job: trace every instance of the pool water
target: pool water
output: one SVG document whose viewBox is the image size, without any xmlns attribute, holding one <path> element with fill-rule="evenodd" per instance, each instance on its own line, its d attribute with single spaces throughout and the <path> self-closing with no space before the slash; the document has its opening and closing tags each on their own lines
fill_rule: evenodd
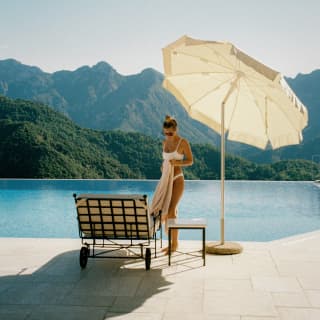
<svg viewBox="0 0 320 320">
<path fill-rule="evenodd" d="M 157 181 L 151 180 L 15 180 L 0 179 L 0 237 L 38 237 L 61 238 L 78 238 L 78 230 L 73 193 L 122 193 L 147 194 L 150 203 Z M 225 239 L 240 241 L 268 241 L 315 230 L 320 229 L 320 188 L 312 182 L 276 182 L 254 181 L 226 181 L 225 188 Z M 208 223 L 207 234 L 207 240 L 220 240 L 220 181 L 186 181 L 184 194 L 179 206 L 179 216 L 184 218 L 199 217 L 206 218 Z M 180 232 L 180 239 L 195 240 L 200 239 L 201 234 L 193 230 Z"/>
</svg>

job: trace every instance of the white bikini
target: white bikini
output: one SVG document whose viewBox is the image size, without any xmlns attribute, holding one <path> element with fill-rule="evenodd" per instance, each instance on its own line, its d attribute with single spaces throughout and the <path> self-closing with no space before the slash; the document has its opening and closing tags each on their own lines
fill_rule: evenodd
<svg viewBox="0 0 320 320">
<path fill-rule="evenodd" d="M 164 160 L 183 160 L 184 158 L 184 154 L 181 154 L 177 151 L 181 142 L 182 138 L 181 137 L 178 143 L 175 151 L 171 152 L 165 152 L 164 149 L 162 155 Z M 182 176 L 183 178 L 183 174 L 182 172 L 173 177 L 173 181 L 175 181 L 178 177 Z"/>
</svg>

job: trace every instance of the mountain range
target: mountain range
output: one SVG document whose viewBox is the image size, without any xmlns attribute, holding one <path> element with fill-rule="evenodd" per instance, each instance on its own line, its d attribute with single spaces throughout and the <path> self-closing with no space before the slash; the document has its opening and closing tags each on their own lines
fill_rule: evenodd
<svg viewBox="0 0 320 320">
<path fill-rule="evenodd" d="M 103 130 L 119 130 L 129 132 L 140 132 L 155 137 L 161 137 L 162 122 L 166 114 L 174 115 L 179 121 L 182 135 L 194 142 L 198 141 L 212 143 L 218 136 L 211 130 L 196 121 L 189 118 L 187 114 L 179 105 L 175 98 L 161 87 L 163 75 L 155 70 L 149 68 L 136 75 L 125 76 L 118 74 L 107 62 L 100 62 L 92 67 L 84 66 L 74 71 L 60 71 L 50 74 L 44 72 L 36 67 L 24 65 L 12 59 L 0 61 L 0 94 L 8 97 L 26 99 L 43 103 L 63 113 L 79 125 L 87 128 Z"/>
<path fill-rule="evenodd" d="M 13 98 L 21 98 L 43 103 L 62 113 L 82 127 L 101 130 L 119 130 L 127 132 L 139 132 L 155 138 L 161 137 L 162 122 L 166 114 L 174 115 L 178 120 L 181 135 L 187 137 L 191 142 L 208 143 L 218 147 L 220 139 L 218 134 L 200 123 L 191 119 L 173 96 L 162 88 L 163 75 L 155 70 L 148 68 L 138 74 L 126 76 L 120 74 L 106 62 L 100 62 L 92 67 L 84 66 L 74 71 L 59 71 L 52 73 L 46 73 L 37 67 L 25 65 L 13 59 L 0 60 L 0 94 Z M 232 142 L 227 142 L 227 150 L 231 153 L 237 154 L 256 162 L 272 162 L 276 160 L 298 158 L 311 160 L 312 156 L 320 153 L 319 147 L 320 143 L 320 69 L 305 75 L 300 74 L 293 78 L 287 78 L 288 82 L 302 102 L 307 106 L 309 114 L 309 126 L 303 131 L 304 141 L 301 145 L 285 147 L 275 151 L 271 150 L 263 151 L 243 144 Z"/>
</svg>

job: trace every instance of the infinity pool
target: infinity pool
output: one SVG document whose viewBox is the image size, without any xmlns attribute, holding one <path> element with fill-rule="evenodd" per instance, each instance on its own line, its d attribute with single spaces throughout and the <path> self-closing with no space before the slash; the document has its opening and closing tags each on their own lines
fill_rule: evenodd
<svg viewBox="0 0 320 320">
<path fill-rule="evenodd" d="M 25 237 L 78 238 L 78 231 L 73 193 L 136 193 L 147 194 L 150 203 L 157 181 L 151 180 L 13 180 L 0 179 L 0 237 Z M 225 188 L 225 240 L 252 241 L 268 241 L 315 230 L 320 228 L 320 188 L 311 182 L 275 182 L 253 181 L 227 181 Z M 179 216 L 184 218 L 193 217 L 205 217 L 208 223 L 207 240 L 218 240 L 220 236 L 220 181 L 186 181 L 186 189 L 179 207 Z M 179 238 L 188 240 L 201 239 L 195 231 L 182 231 Z"/>
</svg>

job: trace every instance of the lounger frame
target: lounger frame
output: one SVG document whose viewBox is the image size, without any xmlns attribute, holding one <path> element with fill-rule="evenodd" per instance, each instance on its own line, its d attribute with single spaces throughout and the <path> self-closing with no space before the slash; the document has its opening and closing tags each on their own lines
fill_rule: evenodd
<svg viewBox="0 0 320 320">
<path fill-rule="evenodd" d="M 157 232 L 160 231 L 160 239 L 162 248 L 162 239 L 161 212 L 154 216 L 149 214 L 148 205 L 148 199 L 147 195 L 123 195 L 95 194 L 73 194 L 76 206 L 79 232 L 79 236 L 81 239 L 82 247 L 80 251 L 80 264 L 82 268 L 86 267 L 88 258 L 132 258 L 145 259 L 147 271 L 150 267 L 151 261 L 151 241 L 154 241 L 154 257 L 157 257 Z M 127 255 L 115 255 L 114 253 L 125 248 Z"/>
</svg>

